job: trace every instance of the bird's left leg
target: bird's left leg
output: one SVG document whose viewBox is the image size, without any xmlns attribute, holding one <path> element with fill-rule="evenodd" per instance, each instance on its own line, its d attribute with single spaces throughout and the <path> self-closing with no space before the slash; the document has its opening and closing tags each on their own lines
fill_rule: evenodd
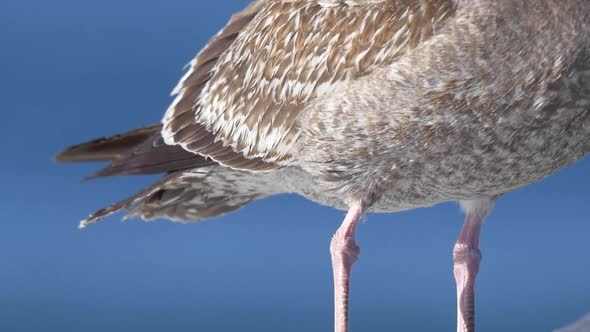
<svg viewBox="0 0 590 332">
<path fill-rule="evenodd" d="M 356 261 L 360 253 L 360 248 L 356 245 L 355 238 L 355 232 L 357 224 L 363 214 L 363 209 L 361 204 L 352 204 L 345 218 L 340 227 L 333 236 L 330 247 L 332 262 L 334 281 L 335 311 L 334 309 L 335 332 L 348 332 L 348 310 L 350 277 L 352 266 Z"/>
<path fill-rule="evenodd" d="M 467 215 L 462 229 L 453 251 L 454 269 L 457 291 L 457 332 L 475 332 L 474 290 L 476 277 L 481 259 L 481 254 L 478 246 L 481 227 L 482 223 L 493 207 L 495 199 L 477 199 L 479 200 L 463 201 L 459 202 Z"/>
</svg>

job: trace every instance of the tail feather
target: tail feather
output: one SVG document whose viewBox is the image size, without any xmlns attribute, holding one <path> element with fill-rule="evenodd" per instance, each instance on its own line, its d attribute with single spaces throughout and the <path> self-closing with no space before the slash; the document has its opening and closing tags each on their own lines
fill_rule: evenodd
<svg viewBox="0 0 590 332">
<path fill-rule="evenodd" d="M 191 153 L 178 146 L 171 146 L 164 143 L 160 133 L 161 124 L 136 129 L 130 132 L 100 139 L 70 147 L 59 153 L 54 159 L 58 162 L 111 161 L 109 165 L 90 177 L 141 174 L 166 173 L 161 179 L 135 195 L 97 211 L 80 223 L 80 229 L 121 210 L 130 210 L 125 218 L 138 216 L 146 220 L 165 218 L 182 222 L 199 221 L 231 212 L 244 206 L 253 200 L 281 192 L 281 180 L 277 176 L 282 171 L 262 172 L 245 172 L 224 167 L 205 157 Z"/>
<path fill-rule="evenodd" d="M 78 228 L 84 228 L 91 224 L 95 223 L 102 219 L 122 210 L 130 208 L 137 202 L 158 191 L 169 182 L 173 181 L 182 175 L 181 171 L 165 176 L 145 189 L 128 198 L 101 209 L 91 214 L 88 218 L 81 221 Z"/>
<path fill-rule="evenodd" d="M 79 227 L 83 228 L 121 210 L 130 210 L 124 218 L 139 217 L 145 220 L 164 218 L 180 222 L 195 222 L 226 214 L 237 210 L 254 200 L 283 192 L 284 188 L 281 184 L 279 171 L 264 173 L 252 173 L 230 169 L 219 165 L 214 165 L 191 170 L 178 172 L 165 176 L 159 181 L 129 198 L 97 211 L 81 222 Z"/>
<path fill-rule="evenodd" d="M 181 222 L 195 222 L 226 214 L 237 210 L 254 200 L 285 192 L 285 188 L 281 179 L 281 171 L 253 173 L 231 169 L 218 165 L 190 170 L 184 173 L 180 177 L 168 182 L 157 190 L 144 197 L 128 214 L 125 218 L 138 216 L 145 220 L 152 220 L 158 218 L 164 218 Z"/>
</svg>

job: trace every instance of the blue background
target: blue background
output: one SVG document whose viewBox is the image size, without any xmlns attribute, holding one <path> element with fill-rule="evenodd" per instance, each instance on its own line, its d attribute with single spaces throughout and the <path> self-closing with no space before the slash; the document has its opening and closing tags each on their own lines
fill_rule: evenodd
<svg viewBox="0 0 590 332">
<path fill-rule="evenodd" d="M 1 190 L 0 271 L 0 331 L 330 331 L 332 324 L 332 281 L 328 248 L 330 239 L 344 214 L 296 196 L 280 196 L 256 202 L 238 212 L 204 224 L 182 225 L 159 221 L 147 224 L 135 220 L 120 224 L 118 215 L 82 231 L 77 229 L 78 221 L 97 208 L 124 197 L 153 181 L 156 177 L 115 178 L 79 183 L 99 165 L 54 165 L 52 155 L 69 144 L 157 122 L 171 100 L 169 93 L 182 73 L 181 69 L 232 13 L 246 4 L 246 0 L 210 2 L 192 0 L 158 1 L 4 0 L 0 5 Z M 480 331 L 546 331 L 567 324 L 590 310 L 590 226 L 587 215 L 590 160 L 585 159 L 549 178 L 503 197 L 484 226 L 481 243 L 484 258 L 477 287 L 477 318 Z M 372 215 L 359 228 L 357 241 L 363 252 L 352 274 L 352 331 L 455 331 L 455 293 L 450 251 L 464 219 L 457 205 L 449 203 L 432 208 L 387 215 Z"/>
</svg>

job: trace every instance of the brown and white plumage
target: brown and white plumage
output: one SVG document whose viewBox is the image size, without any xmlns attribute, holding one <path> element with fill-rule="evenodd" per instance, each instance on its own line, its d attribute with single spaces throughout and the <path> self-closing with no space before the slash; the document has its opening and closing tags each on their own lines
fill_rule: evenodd
<svg viewBox="0 0 590 332">
<path fill-rule="evenodd" d="M 295 157 L 294 145 L 301 132 L 296 119 L 306 107 L 317 98 L 329 94 L 339 86 L 371 73 L 375 69 L 391 63 L 430 37 L 456 10 L 451 0 L 421 1 L 274 1 L 259 1 L 233 18 L 227 26 L 192 63 L 190 70 L 176 88 L 177 98 L 164 117 L 163 136 L 168 144 L 181 144 L 187 150 L 208 156 L 224 165 L 234 168 L 255 170 L 268 167 L 268 163 L 278 166 L 292 164 Z M 226 150 L 231 150 L 249 159 L 261 158 L 266 164 L 243 164 L 239 161 L 225 159 Z M 235 32 L 248 19 L 252 19 L 237 36 Z M 218 43 L 228 48 L 218 55 L 222 48 Z M 213 137 L 204 140 L 205 132 Z M 224 143 L 214 145 L 210 140 Z"/>
<path fill-rule="evenodd" d="M 583 0 L 325 0 L 257 0 L 230 20 L 197 56 L 175 90 L 176 98 L 162 119 L 162 129 L 156 125 L 149 136 L 142 130 L 76 146 L 58 156 L 59 161 L 109 160 L 112 164 L 97 175 L 119 175 L 158 172 L 169 173 L 162 180 L 131 198 L 95 213 L 81 225 L 86 225 L 119 210 L 132 208 L 131 215 L 197 221 L 234 210 L 255 199 L 283 192 L 298 193 L 317 202 L 350 211 L 331 242 L 336 294 L 336 331 L 347 331 L 348 278 L 360 251 L 353 238 L 359 218 L 368 211 L 390 212 L 426 206 L 446 201 L 460 201 L 468 217 L 454 250 L 455 275 L 458 289 L 458 331 L 474 331 L 473 299 L 475 278 L 480 262 L 478 242 L 481 223 L 500 195 L 532 183 L 583 157 L 590 149 L 590 2 Z"/>
</svg>

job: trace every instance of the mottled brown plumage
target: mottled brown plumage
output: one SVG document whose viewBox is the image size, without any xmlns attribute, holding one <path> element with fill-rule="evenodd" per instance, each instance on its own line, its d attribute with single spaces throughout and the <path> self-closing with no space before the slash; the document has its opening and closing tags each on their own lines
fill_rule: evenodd
<svg viewBox="0 0 590 332">
<path fill-rule="evenodd" d="M 347 332 L 348 278 L 360 251 L 353 238 L 360 215 L 369 211 L 391 212 L 427 206 L 447 201 L 460 201 L 468 217 L 454 249 L 454 269 L 458 292 L 458 331 L 474 331 L 474 284 L 481 257 L 478 248 L 480 226 L 498 196 L 539 180 L 585 156 L 590 148 L 590 0 L 258 0 L 231 18 L 226 27 L 205 46 L 175 90 L 176 99 L 165 114 L 161 134 L 147 135 L 141 131 L 71 148 L 58 157 L 58 161 L 108 160 L 113 163 L 100 175 L 148 173 L 155 170 L 171 174 L 131 198 L 93 214 L 82 227 L 121 209 L 132 209 L 131 214 L 148 219 L 160 217 L 184 221 L 197 221 L 238 209 L 252 200 L 283 192 L 298 193 L 317 202 L 350 211 L 330 244 L 336 285 L 336 331 Z"/>
<path fill-rule="evenodd" d="M 209 42 L 191 63 L 190 69 L 181 80 L 172 94 L 179 94 L 166 113 L 163 122 L 166 128 L 164 132 L 174 132 L 177 138 L 188 142 L 185 147 L 190 152 L 198 146 L 199 154 L 205 156 L 225 165 L 231 165 L 235 168 L 264 171 L 278 168 L 258 158 L 245 158 L 240 154 L 224 146 L 223 142 L 215 140 L 215 136 L 208 130 L 207 126 L 193 121 L 193 110 L 198 101 L 203 90 L 215 72 L 219 57 L 226 52 L 241 32 L 257 14 L 267 1 L 255 1 L 241 12 L 234 15 L 223 29 L 213 38 Z"/>
<path fill-rule="evenodd" d="M 266 6 L 254 6 L 258 11 L 256 16 L 241 14 L 234 18 L 211 44 L 218 44 L 217 40 L 223 37 L 227 49 L 217 57 L 214 65 L 208 47 L 193 61 L 191 69 L 176 90 L 178 97 L 165 116 L 163 135 L 168 143 L 181 145 L 190 151 L 208 156 L 226 166 L 238 169 L 250 168 L 217 158 L 219 150 L 230 149 L 249 158 L 259 158 L 278 165 L 292 165 L 294 156 L 291 150 L 301 130 L 296 121 L 300 113 L 315 99 L 329 94 L 341 85 L 367 75 L 377 68 L 391 63 L 427 39 L 452 15 L 456 8 L 451 1 L 276 1 L 267 1 Z M 234 21 L 244 22 L 248 18 L 252 19 L 230 45 L 226 30 L 236 31 Z M 204 141 L 201 132 L 209 132 L 215 139 L 224 143 L 213 147 L 208 140 Z M 205 84 L 201 78 L 206 71 L 210 77 Z M 258 170 L 257 164 L 252 170 Z M 254 11 L 249 8 L 246 13 Z"/>
<path fill-rule="evenodd" d="M 234 16 L 196 58 L 175 91 L 178 96 L 164 118 L 164 140 L 238 169 L 264 171 L 285 167 L 301 179 L 302 187 L 291 189 L 321 203 L 345 209 L 351 197 L 362 197 L 370 211 L 394 211 L 473 197 L 496 196 L 539 179 L 580 158 L 589 151 L 589 83 L 588 18 L 584 15 L 590 6 L 584 1 L 453 1 L 382 0 L 378 1 L 260 0 Z M 58 161 L 120 159 L 125 150 L 148 137 L 143 129 L 122 138 L 118 136 L 69 149 L 58 157 Z"/>
</svg>

